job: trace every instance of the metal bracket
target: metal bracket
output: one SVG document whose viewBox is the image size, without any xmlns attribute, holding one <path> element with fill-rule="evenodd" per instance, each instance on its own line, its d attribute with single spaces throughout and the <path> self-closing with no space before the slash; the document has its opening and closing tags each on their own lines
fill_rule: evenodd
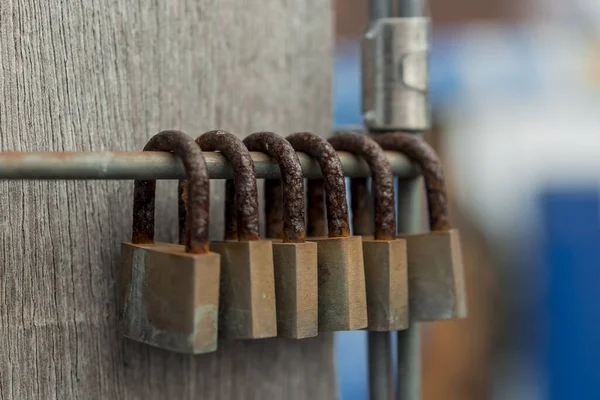
<svg viewBox="0 0 600 400">
<path fill-rule="evenodd" d="M 365 125 L 372 131 L 395 131 L 399 130 L 420 131 L 428 129 L 431 123 L 428 95 L 428 61 L 430 26 L 429 18 L 419 17 L 409 18 L 384 18 L 373 21 L 362 41 L 362 72 L 363 116 Z"/>
</svg>

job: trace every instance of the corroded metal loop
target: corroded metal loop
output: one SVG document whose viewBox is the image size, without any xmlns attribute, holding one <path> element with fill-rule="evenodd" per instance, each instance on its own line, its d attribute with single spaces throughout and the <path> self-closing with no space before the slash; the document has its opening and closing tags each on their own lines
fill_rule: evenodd
<svg viewBox="0 0 600 400">
<path fill-rule="evenodd" d="M 250 151 L 256 151 L 265 153 L 274 158 L 278 163 L 282 177 L 283 187 L 283 242 L 290 243 L 299 243 L 304 242 L 305 236 L 305 212 L 304 189 L 304 179 L 302 169 L 297 155 L 294 149 L 290 143 L 282 137 L 272 132 L 257 132 L 245 138 L 243 142 Z"/>
<path fill-rule="evenodd" d="M 329 140 L 335 150 L 342 151 L 347 151 L 365 159 L 370 168 L 372 175 L 372 189 L 374 200 L 375 231 L 374 234 L 375 240 L 390 240 L 396 237 L 396 219 L 394 199 L 393 176 L 390 164 L 382 148 L 372 139 L 364 135 L 345 132 L 333 136 Z"/>
<path fill-rule="evenodd" d="M 431 231 L 444 231 L 450 229 L 450 224 L 448 220 L 448 205 L 445 181 L 442 164 L 435 150 L 422 139 L 414 134 L 396 132 L 377 135 L 374 138 L 380 146 L 386 150 L 401 152 L 414 162 L 420 166 L 424 178 L 427 196 L 430 224 Z"/>
<path fill-rule="evenodd" d="M 351 194 L 351 209 L 353 234 L 362 236 L 371 235 L 373 231 L 370 202 L 370 196 L 367 178 L 354 178 L 350 180 Z"/>
<path fill-rule="evenodd" d="M 238 240 L 243 241 L 259 240 L 259 218 L 258 195 L 255 170 L 253 161 L 248 150 L 240 139 L 230 133 L 220 130 L 214 130 L 201 135 L 196 141 L 203 151 L 218 151 L 231 163 L 234 174 L 234 180 L 235 196 L 226 193 L 226 197 L 232 197 L 235 211 L 236 213 Z"/>
<path fill-rule="evenodd" d="M 151 138 L 144 148 L 144 151 L 169 151 L 180 157 L 184 165 L 189 183 L 185 196 L 187 207 L 190 211 L 187 217 L 186 230 L 184 243 L 187 252 L 199 254 L 208 253 L 209 207 L 209 199 L 210 195 L 208 171 L 200 148 L 190 136 L 178 131 L 164 131 Z M 137 244 L 154 243 L 154 221 L 156 180 L 136 180 L 134 188 L 133 228 L 132 243 Z"/>
<path fill-rule="evenodd" d="M 326 196 L 326 202 L 328 226 L 328 236 L 332 238 L 337 237 L 346 237 L 350 236 L 348 217 L 348 207 L 346 201 L 346 193 L 345 182 L 342 165 L 336 152 L 332 146 L 324 138 L 307 132 L 291 134 L 286 138 L 291 144 L 296 151 L 303 152 L 316 159 L 319 164 L 324 176 L 324 184 Z"/>
<path fill-rule="evenodd" d="M 307 182 L 307 235 L 310 237 L 323 237 L 327 236 L 327 227 L 325 205 L 325 189 L 323 180 L 317 180 L 309 179 Z"/>
</svg>

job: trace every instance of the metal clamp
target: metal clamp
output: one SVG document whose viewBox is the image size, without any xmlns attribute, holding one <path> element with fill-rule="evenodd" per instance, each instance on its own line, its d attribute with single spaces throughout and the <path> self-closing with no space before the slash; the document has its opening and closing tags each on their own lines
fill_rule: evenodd
<svg viewBox="0 0 600 400">
<path fill-rule="evenodd" d="M 364 124 L 372 131 L 394 131 L 402 130 L 417 131 L 429 129 L 431 122 L 428 95 L 428 63 L 430 20 L 424 17 L 412 17 L 408 18 L 382 18 L 373 21 L 364 36 L 361 44 L 362 70 L 362 101 Z"/>
</svg>

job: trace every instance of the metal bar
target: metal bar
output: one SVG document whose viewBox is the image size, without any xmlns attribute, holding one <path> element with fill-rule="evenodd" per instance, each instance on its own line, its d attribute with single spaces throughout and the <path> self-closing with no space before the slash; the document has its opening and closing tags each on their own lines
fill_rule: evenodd
<svg viewBox="0 0 600 400">
<path fill-rule="evenodd" d="M 391 341 L 391 334 L 382 332 L 368 332 L 368 354 L 369 376 L 369 386 L 370 400 L 390 400 L 393 396 L 394 384 L 392 366 Z M 391 18 L 393 15 L 393 0 L 369 0 L 369 17 L 371 22 L 384 18 Z"/>
<path fill-rule="evenodd" d="M 421 355 L 420 328 L 418 322 L 411 320 L 409 330 L 397 332 L 397 342 L 398 366 L 396 400 L 421 400 Z M 422 225 L 421 188 L 419 179 L 408 179 L 406 180 L 399 180 L 397 190 L 398 217 L 397 228 L 399 232 L 405 233 L 420 232 Z"/>
<path fill-rule="evenodd" d="M 397 400 L 421 400 L 421 359 L 420 350 L 421 346 L 420 331 L 420 325 L 416 322 L 412 321 L 408 330 L 397 332 L 398 359 L 398 377 L 396 397 Z"/>
<path fill-rule="evenodd" d="M 393 0 L 369 0 L 369 17 L 371 21 L 373 21 L 382 18 L 391 18 L 393 15 Z"/>
<path fill-rule="evenodd" d="M 394 386 L 392 376 L 391 338 L 390 333 L 386 332 L 369 332 L 368 337 L 369 380 L 369 391 L 371 400 L 389 400 L 393 398 L 393 392 Z"/>
<path fill-rule="evenodd" d="M 424 15 L 424 0 L 397 0 L 397 12 L 398 16 L 403 17 L 420 17 Z"/>
<path fill-rule="evenodd" d="M 398 357 L 397 364 L 398 365 L 396 400 L 421 400 L 421 348 L 420 327 L 418 322 L 411 321 L 409 330 L 397 332 L 397 353 Z M 420 182 L 419 178 L 410 180 L 399 180 L 397 193 L 398 215 L 397 228 L 399 232 L 408 233 L 420 231 L 423 223 L 422 215 Z M 425 0 L 397 0 L 397 16 L 402 17 L 423 17 Z"/>
<path fill-rule="evenodd" d="M 29 179 L 59 180 L 66 179 L 100 179 L 104 180 L 157 179 L 185 179 L 185 172 L 180 159 L 173 155 L 161 152 L 0 152 L 0 179 L 6 180 Z M 211 179 L 233 179 L 231 167 L 222 155 L 216 152 L 205 152 L 204 154 Z M 279 165 L 270 157 L 262 153 L 251 152 L 258 178 L 267 179 L 280 179 Z M 351 177 L 370 177 L 370 171 L 365 161 L 345 152 L 338 152 L 345 175 Z M 392 165 L 394 174 L 402 177 L 417 176 L 418 170 L 402 154 L 394 152 L 385 152 Z M 305 178 L 322 178 L 319 164 L 303 153 L 298 153 Z"/>
</svg>

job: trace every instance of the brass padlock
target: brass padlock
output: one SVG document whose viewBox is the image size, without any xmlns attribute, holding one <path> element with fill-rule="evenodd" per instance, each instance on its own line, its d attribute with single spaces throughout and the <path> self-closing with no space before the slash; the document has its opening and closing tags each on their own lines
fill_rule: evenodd
<svg viewBox="0 0 600 400">
<path fill-rule="evenodd" d="M 268 132 L 259 132 L 246 137 L 243 142 L 249 150 L 266 153 L 277 161 L 281 173 L 282 191 L 267 193 L 274 198 L 269 201 L 270 205 L 282 203 L 281 207 L 273 207 L 282 211 L 282 231 L 269 232 L 281 240 L 273 240 L 273 259 L 275 271 L 275 286 L 278 336 L 298 339 L 312 337 L 318 335 L 317 252 L 317 243 L 305 241 L 305 221 L 304 180 L 302 169 L 297 155 L 290 143 L 276 134 Z M 266 208 L 266 213 L 271 215 L 273 211 Z"/>
<path fill-rule="evenodd" d="M 226 240 L 222 242 L 213 242 L 209 245 L 211 250 L 221 255 L 221 301 L 219 331 L 221 337 L 233 339 L 250 339 L 265 338 L 277 336 L 277 328 L 275 294 L 273 254 L 272 240 L 260 240 L 259 229 L 259 219 L 258 196 L 254 164 L 249 152 L 240 139 L 230 133 L 222 131 L 211 131 L 199 137 L 197 141 L 203 151 L 218 151 L 232 164 L 234 175 L 233 185 L 226 195 Z M 230 193 L 233 186 L 234 196 Z M 235 235 L 238 241 L 233 241 Z"/>
<path fill-rule="evenodd" d="M 386 150 L 403 152 L 407 157 L 420 166 L 425 182 L 431 232 L 423 234 L 406 234 L 400 235 L 407 240 L 410 308 L 411 318 L 422 321 L 432 321 L 467 317 L 466 293 L 463 264 L 459 232 L 451 228 L 448 219 L 448 205 L 442 164 L 434 150 L 422 139 L 412 134 L 404 133 L 388 133 L 377 135 L 374 139 Z"/>
<path fill-rule="evenodd" d="M 367 315 L 362 240 L 361 236 L 350 236 L 346 198 L 345 182 L 341 163 L 334 149 L 324 138 L 308 133 L 297 133 L 286 137 L 294 149 L 306 153 L 317 160 L 324 176 L 328 229 L 328 238 L 308 238 L 318 244 L 318 279 L 319 331 L 334 331 L 364 329 L 368 324 Z"/>
<path fill-rule="evenodd" d="M 396 331 L 409 328 L 408 300 L 407 245 L 405 240 L 396 238 L 396 218 L 394 198 L 393 176 L 390 164 L 382 148 L 372 139 L 364 135 L 348 133 L 339 133 L 328 140 L 336 150 L 349 152 L 364 159 L 370 168 L 372 176 L 372 189 L 374 204 L 374 236 L 363 237 L 363 246 L 367 301 L 368 320 L 369 320 L 368 330 L 383 332 Z M 366 179 L 352 182 L 352 203 L 358 207 L 352 209 L 354 227 L 354 234 L 369 235 L 373 233 L 371 226 Z"/>
<path fill-rule="evenodd" d="M 122 305 L 121 326 L 124 335 L 129 338 L 171 351 L 196 354 L 216 351 L 217 339 L 219 292 L 220 256 L 209 251 L 208 237 L 209 219 L 209 179 L 204 159 L 200 148 L 191 137 L 181 132 L 167 131 L 154 136 L 145 147 L 143 151 L 171 151 L 182 159 L 189 182 L 187 200 L 189 211 L 185 246 L 154 242 L 155 181 L 135 181 L 132 242 L 123 242 L 121 250 L 120 300 Z"/>
</svg>

